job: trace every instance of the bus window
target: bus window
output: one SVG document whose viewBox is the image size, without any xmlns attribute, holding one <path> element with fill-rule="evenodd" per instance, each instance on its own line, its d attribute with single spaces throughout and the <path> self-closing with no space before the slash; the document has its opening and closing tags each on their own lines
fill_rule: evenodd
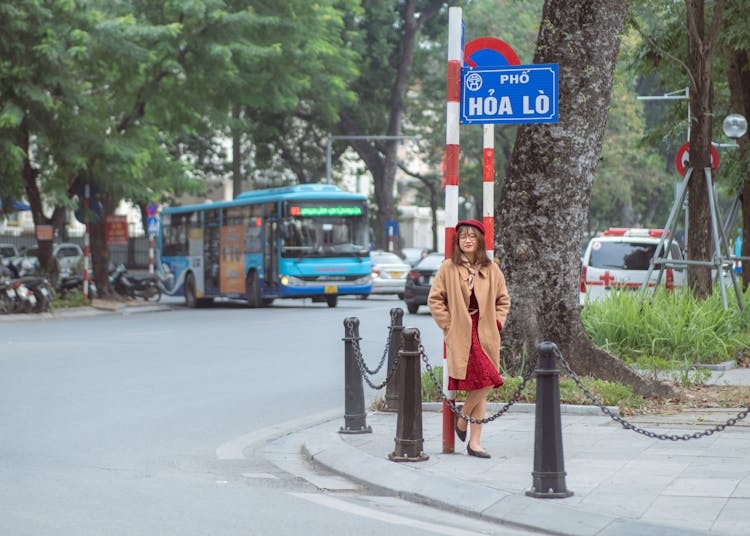
<svg viewBox="0 0 750 536">
<path fill-rule="evenodd" d="M 219 287 L 220 273 L 221 245 L 221 229 L 220 225 L 221 213 L 220 209 L 216 208 L 206 210 L 204 214 L 204 226 L 205 230 L 204 241 L 204 279 L 205 287 L 207 292 L 217 292 Z"/>
<path fill-rule="evenodd" d="M 258 217 L 252 217 L 249 222 L 245 232 L 245 253 L 262 253 L 262 248 L 263 231 L 262 224 L 262 218 Z"/>
<path fill-rule="evenodd" d="M 331 216 L 329 217 L 311 216 L 286 217 L 282 222 L 282 257 L 291 258 L 344 256 L 355 256 L 368 255 L 368 228 L 365 216 L 350 217 Z"/>
<path fill-rule="evenodd" d="M 193 222 L 197 219 L 197 214 L 193 212 L 188 213 L 166 214 L 162 216 L 163 238 L 163 256 L 181 256 L 189 254 L 189 243 L 188 239 L 189 233 L 189 229 L 193 226 Z"/>
</svg>

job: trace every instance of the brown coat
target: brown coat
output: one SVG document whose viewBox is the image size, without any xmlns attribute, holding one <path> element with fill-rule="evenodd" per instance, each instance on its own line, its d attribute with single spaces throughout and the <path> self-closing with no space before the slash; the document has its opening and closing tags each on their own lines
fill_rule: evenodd
<svg viewBox="0 0 750 536">
<path fill-rule="evenodd" d="M 450 259 L 446 259 L 439 268 L 429 294 L 428 303 L 433 319 L 444 332 L 447 354 L 447 363 L 449 375 L 456 379 L 465 379 L 471 343 L 472 322 L 468 310 L 470 294 L 467 281 L 468 271 L 466 267 L 454 264 Z M 474 289 L 479 308 L 478 334 L 482 348 L 498 370 L 501 341 L 497 321 L 504 326 L 510 306 L 510 301 L 503 273 L 495 263 L 479 268 L 474 278 Z"/>
</svg>

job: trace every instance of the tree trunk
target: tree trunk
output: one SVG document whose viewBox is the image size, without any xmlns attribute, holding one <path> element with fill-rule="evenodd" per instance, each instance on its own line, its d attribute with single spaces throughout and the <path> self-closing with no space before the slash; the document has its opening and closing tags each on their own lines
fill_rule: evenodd
<svg viewBox="0 0 750 536">
<path fill-rule="evenodd" d="M 691 113 L 689 163 L 692 171 L 688 189 L 688 211 L 687 259 L 692 260 L 709 261 L 712 257 L 713 243 L 705 169 L 710 167 L 712 123 L 713 89 L 711 77 L 712 71 L 714 46 L 719 26 L 723 13 L 724 0 L 718 0 L 714 5 L 714 14 L 712 26 L 707 33 L 705 26 L 704 0 L 686 0 L 688 47 L 688 66 L 690 70 L 689 98 Z M 688 270 L 688 284 L 697 297 L 708 297 L 712 291 L 711 270 L 709 266 L 689 265 Z"/>
<path fill-rule="evenodd" d="M 399 46 L 400 56 L 395 63 L 398 67 L 389 99 L 389 117 L 386 135 L 396 137 L 401 135 L 401 124 L 404 113 L 404 101 L 413 67 L 414 51 L 420 27 L 437 14 L 443 4 L 443 0 L 431 0 L 420 12 L 416 12 L 417 0 L 407 0 L 403 6 L 402 15 L 403 25 Z M 387 221 L 396 219 L 395 201 L 393 190 L 397 168 L 397 151 L 400 143 L 399 139 L 390 139 L 381 144 L 377 151 L 371 143 L 364 141 L 351 142 L 350 144 L 363 160 L 373 176 L 375 201 L 377 205 L 375 240 L 376 247 L 385 248 L 386 244 L 385 230 Z M 379 135 L 382 133 L 362 132 L 362 127 L 343 114 L 339 126 L 346 135 Z"/>
<path fill-rule="evenodd" d="M 553 341 L 576 373 L 631 384 L 639 394 L 670 395 L 673 388 L 640 377 L 616 357 L 596 347 L 587 336 L 582 325 L 578 300 L 580 249 L 586 227 L 593 177 L 601 152 L 620 37 L 627 12 L 627 3 L 616 0 L 593 2 L 578 0 L 562 2 L 546 0 L 533 63 L 559 63 L 559 124 L 524 125 L 519 129 L 500 203 L 496 231 L 498 254 L 509 285 L 512 303 L 508 322 L 503 331 L 503 361 L 513 370 L 535 356 L 535 347 L 542 341 Z"/>
<path fill-rule="evenodd" d="M 97 292 L 100 297 L 108 298 L 114 295 L 114 290 L 109 281 L 109 273 L 108 268 L 110 259 L 110 255 L 106 239 L 106 214 L 114 214 L 115 204 L 113 195 L 108 193 L 99 193 L 99 200 L 102 206 L 102 214 L 97 220 L 89 225 L 90 235 L 90 243 L 93 278 L 96 284 Z"/>
<path fill-rule="evenodd" d="M 30 133 L 25 122 L 21 128 L 21 146 L 25 154 L 23 164 L 22 172 L 24 183 L 26 196 L 30 204 L 35 230 L 40 225 L 44 225 L 50 223 L 44 215 L 40 191 L 36 181 L 38 174 L 38 170 L 32 166 L 30 155 Z M 37 240 L 37 245 L 39 250 L 38 258 L 42 272 L 49 274 L 55 279 L 58 271 L 52 252 L 52 240 Z"/>
<path fill-rule="evenodd" d="M 232 199 L 236 199 L 242 191 L 243 178 L 241 172 L 241 164 L 242 152 L 241 148 L 242 138 L 242 134 L 241 130 L 238 126 L 242 114 L 239 105 L 234 105 L 232 112 L 233 124 L 231 132 L 232 136 Z"/>
</svg>

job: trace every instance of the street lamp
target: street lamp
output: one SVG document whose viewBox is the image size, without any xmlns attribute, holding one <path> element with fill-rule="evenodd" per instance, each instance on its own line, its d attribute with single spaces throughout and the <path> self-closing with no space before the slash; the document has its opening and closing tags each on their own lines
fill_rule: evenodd
<svg viewBox="0 0 750 536">
<path fill-rule="evenodd" d="M 724 118 L 722 125 L 722 129 L 725 135 L 730 138 L 736 140 L 743 136 L 747 131 L 748 126 L 747 119 L 743 116 L 739 114 L 733 113 Z"/>
</svg>

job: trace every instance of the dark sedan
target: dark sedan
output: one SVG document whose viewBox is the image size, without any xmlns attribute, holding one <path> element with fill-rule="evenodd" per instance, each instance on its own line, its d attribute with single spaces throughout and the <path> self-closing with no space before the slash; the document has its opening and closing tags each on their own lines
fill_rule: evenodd
<svg viewBox="0 0 750 536">
<path fill-rule="evenodd" d="M 409 273 L 407 277 L 404 293 L 404 299 L 409 313 L 416 314 L 420 305 L 427 305 L 427 299 L 433 279 L 440 265 L 443 261 L 445 257 L 443 253 L 431 253 L 416 264 Z"/>
</svg>

